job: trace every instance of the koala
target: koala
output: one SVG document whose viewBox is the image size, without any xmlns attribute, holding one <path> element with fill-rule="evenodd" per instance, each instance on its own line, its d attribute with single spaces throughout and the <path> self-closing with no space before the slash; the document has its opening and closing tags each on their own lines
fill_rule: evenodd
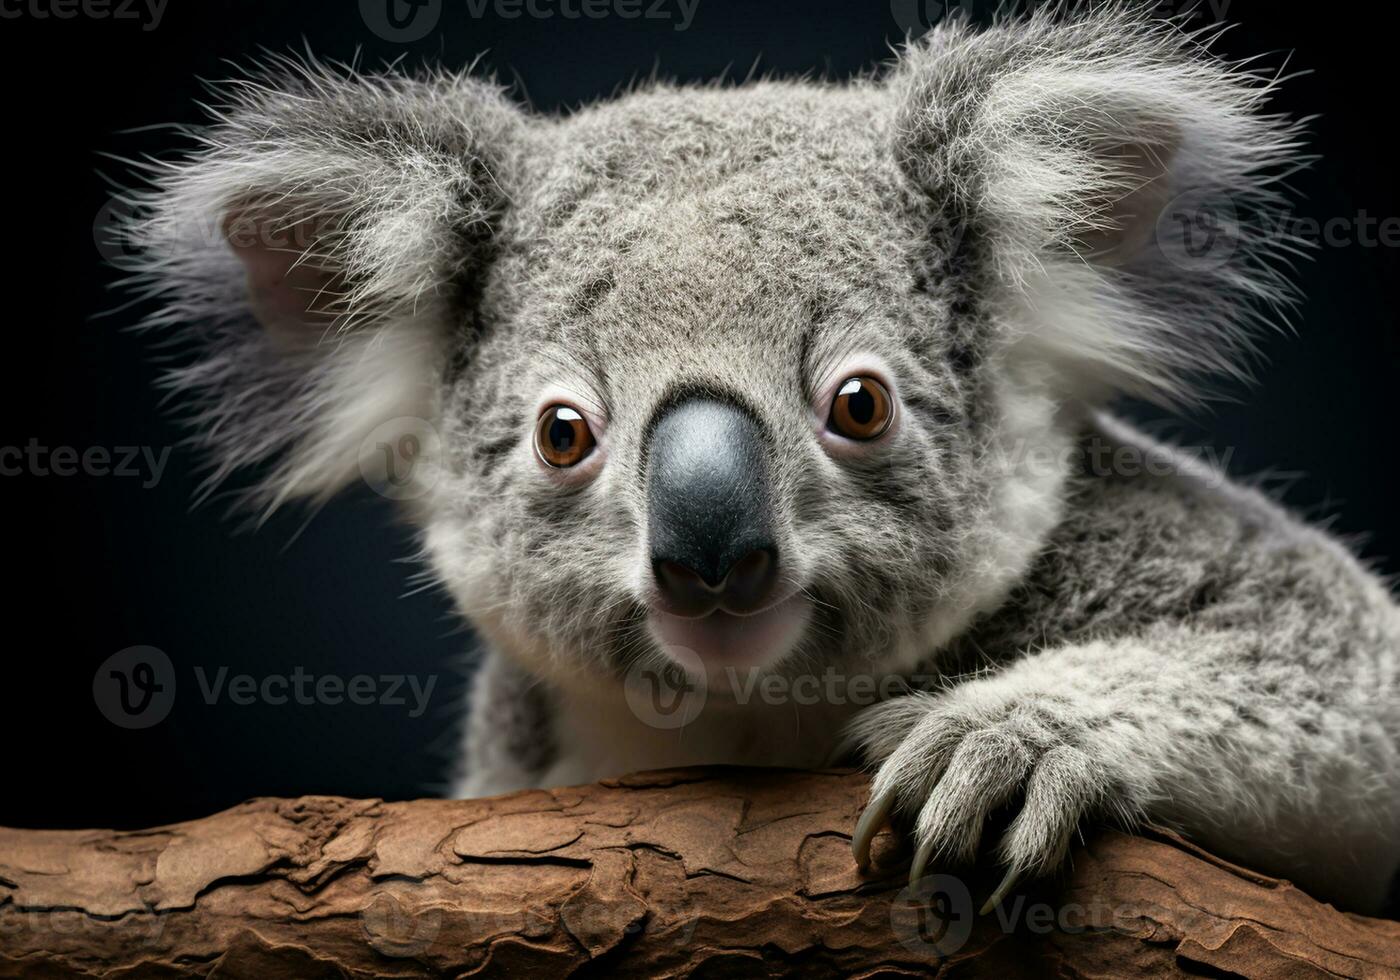
<svg viewBox="0 0 1400 980">
<path fill-rule="evenodd" d="M 377 74 L 284 60 L 230 84 L 188 153 L 154 165 L 130 229 L 144 256 L 136 287 L 193 354 L 173 375 L 214 484 L 253 463 L 247 503 L 262 510 L 326 498 L 361 476 L 367 446 L 399 452 L 409 471 L 402 496 L 427 565 L 485 645 L 469 696 L 458 795 L 479 796 L 693 763 L 807 767 L 861 761 L 874 771 L 870 803 L 851 833 L 858 863 L 887 819 L 909 832 L 912 875 L 989 850 L 1007 874 L 988 907 L 1025 877 L 1054 873 L 1086 820 L 1152 821 L 1354 909 L 1378 910 L 1400 859 L 1400 611 L 1387 585 L 1334 538 L 1111 414 L 1122 394 L 1176 406 L 1209 393 L 1210 378 L 1247 372 L 1252 335 L 1288 305 L 1279 178 L 1300 160 L 1300 125 L 1266 110 L 1275 79 L 1217 59 L 1201 34 L 1114 3 L 1001 20 L 982 30 L 955 19 L 908 43 L 886 69 L 846 82 L 771 79 L 696 87 L 658 81 L 562 116 L 532 113 L 474 74 Z M 674 726 L 654 723 L 628 696 L 639 670 L 704 685 L 704 705 Z M 820 675 L 846 686 L 811 699 L 744 697 L 754 679 L 794 685 Z"/>
</svg>

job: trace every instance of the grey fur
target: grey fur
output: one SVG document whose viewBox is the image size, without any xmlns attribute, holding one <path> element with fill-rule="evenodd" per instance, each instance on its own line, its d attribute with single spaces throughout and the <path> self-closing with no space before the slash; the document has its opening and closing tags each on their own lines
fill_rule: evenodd
<svg viewBox="0 0 1400 980">
<path fill-rule="evenodd" d="M 874 799 L 909 816 L 924 858 L 971 854 L 990 809 L 1024 798 L 997 852 L 1014 874 L 1053 871 L 1083 817 L 1163 820 L 1223 851 L 1358 908 L 1376 908 L 1400 856 L 1400 614 L 1385 587 L 1338 544 L 1249 490 L 1225 485 L 1165 448 L 1171 474 L 1114 474 L 1075 465 L 1088 442 L 1153 452 L 1145 440 L 1099 412 L 1117 390 L 1179 401 L 1204 371 L 1239 370 L 1251 327 L 1288 293 L 1271 260 L 1290 243 L 1266 236 L 1276 179 L 1296 157 L 1296 128 L 1262 111 L 1271 81 L 1212 59 L 1198 37 L 1113 3 L 1074 15 L 1047 11 L 979 33 L 951 23 L 911 46 L 890 72 L 846 84 L 782 81 L 695 88 L 658 83 L 559 119 L 524 114 L 488 85 L 456 76 L 375 79 L 309 67 L 228 90 L 229 104 L 189 157 L 158 170 L 138 234 L 151 250 L 145 287 L 167 301 L 160 322 L 205 324 L 206 357 L 174 381 L 200 400 L 195 433 L 214 452 L 216 479 L 250 459 L 280 460 L 256 494 L 262 504 L 330 494 L 351 478 L 364 436 L 401 415 L 425 418 L 441 436 L 442 470 L 414 503 L 428 561 L 492 650 L 475 683 L 462 791 L 477 794 L 691 761 L 820 765 L 843 724 L 877 770 Z M 737 704 L 715 690 L 702 714 L 677 732 L 652 729 L 628 711 L 620 682 L 637 665 L 666 661 L 647 628 L 643 435 L 660 405 L 697 389 L 739 402 L 767 435 L 785 578 L 808 596 L 812 623 L 771 674 L 928 675 L 928 691 L 870 707 Z M 228 214 L 252 214 L 259 227 L 306 227 L 328 301 L 302 338 L 255 325 L 221 234 L 203 234 Z M 852 363 L 885 370 L 901 405 L 898 431 L 862 456 L 824 452 L 815 395 Z M 554 480 L 537 465 L 530 436 L 542 396 L 559 387 L 600 420 L 598 461 L 587 479 Z M 1198 208 L 1233 208 L 1220 254 L 1198 263 L 1158 212 L 1183 194 Z"/>
</svg>

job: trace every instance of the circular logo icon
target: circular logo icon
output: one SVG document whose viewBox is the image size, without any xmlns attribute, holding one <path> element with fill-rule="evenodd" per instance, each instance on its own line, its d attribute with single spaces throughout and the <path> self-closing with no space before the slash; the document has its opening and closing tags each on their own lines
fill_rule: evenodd
<svg viewBox="0 0 1400 980">
<path fill-rule="evenodd" d="M 1170 200 L 1159 216 L 1155 228 L 1155 238 L 1159 249 L 1166 260 L 1182 270 L 1208 271 L 1221 267 L 1229 261 L 1239 246 L 1241 235 L 1240 219 L 1230 199 L 1216 195 L 1209 196 L 1199 192 L 1188 192 Z"/>
<path fill-rule="evenodd" d="M 610 948 L 621 938 L 636 936 L 645 930 L 641 906 L 625 900 L 621 902 L 601 900 L 588 886 L 575 893 L 559 907 L 559 916 L 568 933 L 588 948 Z"/>
<path fill-rule="evenodd" d="M 135 239 L 134 228 L 139 219 L 139 212 L 135 205 L 119 198 L 111 198 L 98 211 L 93 223 L 93 240 L 98 252 L 107 263 L 119 269 L 134 270 L 138 267 L 142 252 Z"/>
<path fill-rule="evenodd" d="M 399 958 L 420 956 L 431 946 L 441 930 L 444 912 L 437 905 L 433 886 L 425 884 L 390 883 L 374 897 L 371 903 L 361 910 L 361 925 L 367 940 L 376 951 L 385 956 Z"/>
<path fill-rule="evenodd" d="M 435 427 L 420 417 L 404 416 L 389 420 L 379 425 L 362 441 L 358 456 L 359 469 L 363 478 L 376 493 L 394 500 L 414 499 L 428 492 L 440 477 L 442 464 L 441 439 Z"/>
<path fill-rule="evenodd" d="M 425 37 L 437 26 L 442 10 L 442 0 L 360 0 L 359 6 L 363 21 L 370 31 L 384 40 L 395 43 L 413 43 Z"/>
<path fill-rule="evenodd" d="M 894 898 L 890 911 L 892 929 L 905 947 L 921 957 L 932 960 L 943 960 L 962 948 L 970 937 L 975 919 L 970 892 L 963 880 L 950 875 L 937 874 L 925 876 L 900 891 Z"/>
<path fill-rule="evenodd" d="M 677 729 L 695 719 L 703 709 L 708 695 L 707 672 L 703 661 L 697 653 L 685 647 L 667 646 L 665 658 L 645 660 L 632 665 L 624 679 L 624 692 L 628 705 L 637 718 L 649 726 L 659 729 Z"/>
<path fill-rule="evenodd" d="M 97 707 L 108 720 L 119 727 L 130 729 L 148 728 L 164 720 L 173 706 L 176 686 L 174 668 L 168 656 L 157 648 L 149 646 L 132 646 L 119 651 L 108 658 L 99 666 L 93 677 L 92 692 Z"/>
<path fill-rule="evenodd" d="M 893 20 L 903 35 L 910 37 L 918 37 L 923 35 L 955 11 L 960 11 L 969 18 L 975 16 L 975 0 L 901 0 L 890 0 L 890 12 Z"/>
</svg>

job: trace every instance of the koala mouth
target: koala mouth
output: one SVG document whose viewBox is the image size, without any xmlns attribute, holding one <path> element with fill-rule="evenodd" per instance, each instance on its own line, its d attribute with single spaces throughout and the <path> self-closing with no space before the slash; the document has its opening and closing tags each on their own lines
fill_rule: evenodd
<svg viewBox="0 0 1400 980">
<path fill-rule="evenodd" d="M 685 617 L 654 607 L 649 618 L 651 632 L 667 657 L 687 669 L 695 667 L 696 657 L 706 668 L 727 667 L 763 668 L 774 664 L 790 653 L 805 630 L 811 615 L 811 603 L 801 592 L 796 592 L 756 612 L 741 615 L 716 608 L 705 615 Z"/>
</svg>

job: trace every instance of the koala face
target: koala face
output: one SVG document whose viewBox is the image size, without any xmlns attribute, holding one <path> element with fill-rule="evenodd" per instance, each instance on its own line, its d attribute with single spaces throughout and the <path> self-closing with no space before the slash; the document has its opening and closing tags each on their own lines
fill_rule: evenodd
<svg viewBox="0 0 1400 980">
<path fill-rule="evenodd" d="M 967 571 L 950 529 L 982 521 L 970 407 L 973 384 L 951 354 L 950 297 L 917 281 L 929 221 L 884 145 L 893 119 L 873 93 L 773 84 L 750 89 L 651 92 L 574 117 L 553 132 L 537 179 L 549 191 L 522 212 L 514 241 L 494 265 L 482 298 L 484 340 L 451 379 L 441 415 L 451 474 L 432 493 L 429 548 L 470 615 L 507 646 L 618 672 L 658 649 L 710 665 L 867 664 L 916 647 L 941 596 Z M 561 407 L 577 422 L 582 455 L 550 464 L 549 423 Z"/>
<path fill-rule="evenodd" d="M 612 678 L 644 659 L 669 658 L 690 669 L 906 671 L 1003 598 L 1057 520 L 1068 465 L 1045 461 L 1071 444 L 1077 419 L 1116 391 L 1177 398 L 1190 370 L 1230 367 L 1259 301 L 1282 295 L 1269 263 L 1269 173 L 1288 163 L 1296 133 L 1258 110 L 1268 84 L 1211 60 L 1190 37 L 1117 4 L 1082 16 L 1045 13 L 976 33 L 955 22 L 929 33 L 884 74 L 850 83 L 766 82 L 728 88 L 655 86 L 559 119 L 527 116 L 488 84 L 461 76 L 342 78 L 313 69 L 236 88 L 233 102 L 188 158 L 160 169 L 134 233 L 150 254 L 144 285 L 164 302 L 157 324 L 200 323 L 198 360 L 173 380 L 190 392 L 196 438 L 210 450 L 216 480 L 247 461 L 273 461 L 254 498 L 265 506 L 333 492 L 353 477 L 363 441 L 407 419 L 436 431 L 440 464 L 411 505 L 434 570 L 470 619 L 503 651 L 551 676 Z M 1173 200 L 1205 212 L 1224 203 L 1234 217 L 1204 262 L 1185 245 L 1188 223 L 1161 220 Z"/>
</svg>

